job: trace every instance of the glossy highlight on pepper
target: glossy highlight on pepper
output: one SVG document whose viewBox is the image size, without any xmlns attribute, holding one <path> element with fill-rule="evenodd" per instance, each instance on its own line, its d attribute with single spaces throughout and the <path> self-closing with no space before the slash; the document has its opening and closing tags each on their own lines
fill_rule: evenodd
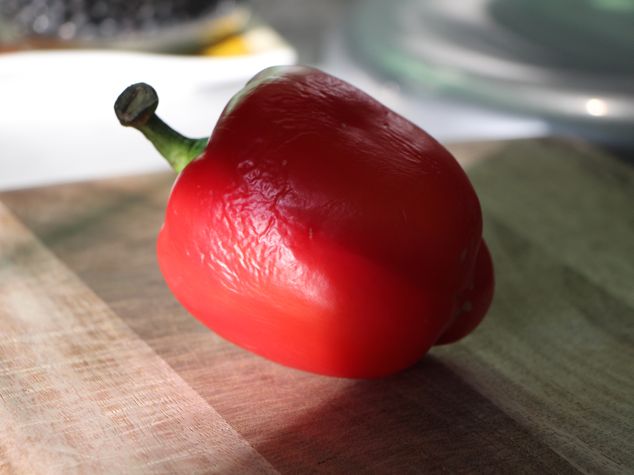
<svg viewBox="0 0 634 475">
<path fill-rule="evenodd" d="M 188 139 L 174 131 L 154 114 L 159 100 L 152 88 L 144 84 L 131 85 L 119 98 L 114 108 L 122 124 L 140 129 L 179 173 L 172 189 L 157 244 L 158 263 L 169 289 L 189 312 L 222 337 L 246 349 L 284 365 L 326 375 L 359 378 L 382 377 L 407 368 L 422 358 L 434 344 L 451 343 L 470 333 L 483 319 L 493 297 L 494 278 L 491 257 L 482 238 L 482 221 L 479 200 L 465 173 L 449 152 L 423 130 L 344 81 L 311 67 L 272 67 L 259 73 L 228 103 L 209 139 Z"/>
</svg>

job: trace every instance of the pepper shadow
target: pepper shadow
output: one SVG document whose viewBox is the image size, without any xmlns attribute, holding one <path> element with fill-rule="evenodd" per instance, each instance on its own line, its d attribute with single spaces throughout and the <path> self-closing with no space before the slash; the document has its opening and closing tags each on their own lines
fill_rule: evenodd
<svg viewBox="0 0 634 475">
<path fill-rule="evenodd" d="M 405 372 L 387 379 L 354 381 L 335 396 L 287 425 L 279 427 L 254 447 L 277 469 L 284 473 L 535 473 L 576 473 L 569 464 L 493 404 L 469 386 L 438 358 L 431 356 Z"/>
</svg>

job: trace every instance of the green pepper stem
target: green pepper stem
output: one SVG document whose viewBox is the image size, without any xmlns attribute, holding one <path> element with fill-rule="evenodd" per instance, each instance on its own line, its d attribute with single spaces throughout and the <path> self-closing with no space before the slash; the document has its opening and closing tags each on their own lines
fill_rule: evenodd
<svg viewBox="0 0 634 475">
<path fill-rule="evenodd" d="M 180 172 L 193 160 L 203 152 L 208 142 L 208 138 L 194 139 L 186 137 L 175 131 L 159 118 L 155 112 L 158 106 L 158 96 L 154 88 L 144 83 L 138 83 L 130 86 L 123 91 L 117 99 L 114 106 L 117 117 L 123 126 L 133 127 L 142 132 L 168 162 L 175 171 Z"/>
</svg>

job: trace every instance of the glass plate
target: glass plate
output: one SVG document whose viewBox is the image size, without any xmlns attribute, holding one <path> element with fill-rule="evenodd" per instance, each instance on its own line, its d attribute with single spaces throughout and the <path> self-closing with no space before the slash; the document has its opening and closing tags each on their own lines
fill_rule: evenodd
<svg viewBox="0 0 634 475">
<path fill-rule="evenodd" d="M 401 83 L 516 111 L 542 116 L 563 124 L 581 126 L 609 136 L 634 142 L 634 1 L 628 0 L 404 0 L 397 2 L 368 0 L 359 4 L 353 14 L 349 38 L 353 49 L 370 65 Z"/>
</svg>

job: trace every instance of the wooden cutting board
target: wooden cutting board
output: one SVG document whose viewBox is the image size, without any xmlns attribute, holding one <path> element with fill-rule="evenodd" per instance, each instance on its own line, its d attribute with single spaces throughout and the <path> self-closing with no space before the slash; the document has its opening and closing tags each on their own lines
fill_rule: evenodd
<svg viewBox="0 0 634 475">
<path fill-rule="evenodd" d="M 154 246 L 173 176 L 159 174 L 0 193 L 0 473 L 363 473 L 634 473 L 634 174 L 631 166 L 590 148 L 549 140 L 452 147 L 469 171 L 483 203 L 486 235 L 497 270 L 497 293 L 490 314 L 476 332 L 458 344 L 437 348 L 412 369 L 380 381 L 357 381 L 311 375 L 274 364 L 227 343 L 189 316 L 170 295 L 156 266 Z"/>
</svg>

